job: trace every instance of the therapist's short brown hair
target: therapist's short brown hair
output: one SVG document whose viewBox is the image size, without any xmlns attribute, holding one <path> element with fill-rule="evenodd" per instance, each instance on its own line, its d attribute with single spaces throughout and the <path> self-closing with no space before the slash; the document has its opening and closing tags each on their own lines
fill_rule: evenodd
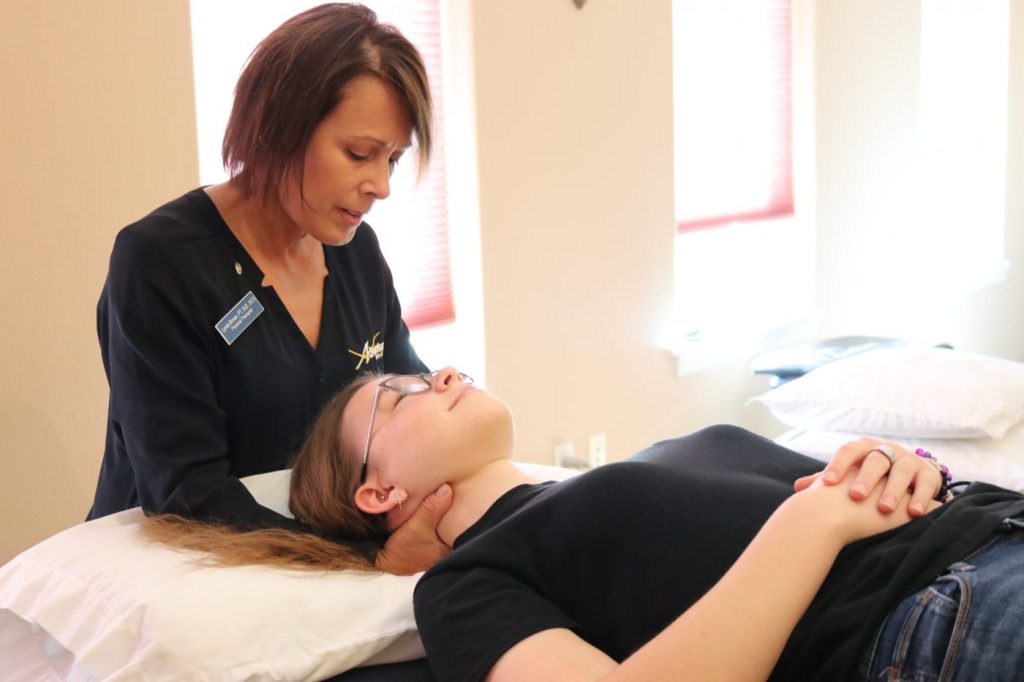
<svg viewBox="0 0 1024 682">
<path fill-rule="evenodd" d="M 224 165 L 244 195 L 265 200 L 275 196 L 285 179 L 295 177 L 301 183 L 305 151 L 316 126 L 338 105 L 343 87 L 356 76 L 372 75 L 395 87 L 406 103 L 418 147 L 421 170 L 426 166 L 432 146 L 432 104 L 425 67 L 417 50 L 396 28 L 380 22 L 373 11 L 359 4 L 333 3 L 321 5 L 292 17 L 261 41 L 249 57 L 236 86 L 233 106 L 225 133 L 222 150 Z"/>
</svg>

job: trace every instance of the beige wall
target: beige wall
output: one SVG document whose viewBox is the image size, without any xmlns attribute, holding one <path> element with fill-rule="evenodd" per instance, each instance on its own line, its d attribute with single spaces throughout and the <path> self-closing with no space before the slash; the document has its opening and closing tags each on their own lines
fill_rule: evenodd
<svg viewBox="0 0 1024 682">
<path fill-rule="evenodd" d="M 115 231 L 123 225 L 197 182 L 187 3 L 176 0 L 102 0 L 95 2 L 45 0 L 5 3 L 0 40 L 0 160 L 0 289 L 4 302 L 0 352 L 0 563 L 43 537 L 82 520 L 88 510 L 102 452 L 107 393 L 95 335 L 95 309 Z"/>
<path fill-rule="evenodd" d="M 606 432 L 610 458 L 620 458 L 657 439 L 720 421 L 751 423 L 761 412 L 743 406 L 743 398 L 766 383 L 748 376 L 744 367 L 729 367 L 692 377 L 678 378 L 673 357 L 656 344 L 669 310 L 673 268 L 671 21 L 669 1 L 634 3 L 592 0 L 579 12 L 570 1 L 518 0 L 474 3 L 475 57 L 487 372 L 489 386 L 511 404 L 517 416 L 520 456 L 532 459 L 550 458 L 554 443 L 572 439 L 579 455 L 591 434 Z"/>
<path fill-rule="evenodd" d="M 573 440 L 580 451 L 591 433 L 607 432 L 610 457 L 618 459 L 653 440 L 718 422 L 734 422 L 773 436 L 781 427 L 744 399 L 765 389 L 766 380 L 748 375 L 744 362 L 691 376 L 677 377 L 674 360 L 655 339 L 668 310 L 672 279 L 670 2 L 590 0 L 581 12 L 568 0 L 477 0 L 472 7 L 488 384 L 511 402 L 519 417 L 522 454 L 543 460 L 557 441 Z M 0 357 L 0 560 L 85 516 L 102 450 L 106 392 L 94 329 L 94 310 L 114 233 L 120 226 L 197 183 L 187 4 L 178 0 L 51 1 L 13 4 L 6 12 L 0 43 L 0 92 L 4 92 L 0 180 L 0 288 L 6 302 Z M 882 25 L 893 55 L 912 60 L 913 48 L 899 47 L 900 33 L 915 31 L 911 0 L 819 0 L 818 120 L 819 250 L 823 309 L 836 309 L 848 294 L 837 273 L 846 273 L 844 247 L 857 242 L 860 229 L 844 210 L 854 188 L 866 204 L 884 189 L 872 184 L 871 174 L 899 157 L 899 121 L 845 119 L 838 101 L 851 67 L 842 51 L 877 39 L 850 35 L 859 26 Z M 1024 132 L 1011 124 L 1007 245 L 1012 279 L 959 305 L 952 323 L 958 345 L 1024 360 L 1024 336 L 1015 321 L 1024 301 L 1024 198 L 1011 190 L 1024 183 Z M 1024 0 L 1014 0 L 1011 121 L 1024 116 Z M 895 68 L 865 93 L 898 92 L 903 68 Z M 896 146 L 896 158 L 871 143 L 881 126 L 883 142 Z"/>
</svg>

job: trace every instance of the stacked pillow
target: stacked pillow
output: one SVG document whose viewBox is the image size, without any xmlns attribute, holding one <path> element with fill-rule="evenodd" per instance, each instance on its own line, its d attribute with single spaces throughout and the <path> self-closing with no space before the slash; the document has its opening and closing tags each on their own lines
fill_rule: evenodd
<svg viewBox="0 0 1024 682">
<path fill-rule="evenodd" d="M 757 398 L 778 420 L 795 429 L 778 440 L 789 448 L 827 460 L 839 445 L 863 434 L 913 447 L 924 447 L 949 465 L 955 477 L 985 480 L 1024 490 L 1024 363 L 942 348 L 899 347 L 878 349 L 830 362 Z"/>
</svg>

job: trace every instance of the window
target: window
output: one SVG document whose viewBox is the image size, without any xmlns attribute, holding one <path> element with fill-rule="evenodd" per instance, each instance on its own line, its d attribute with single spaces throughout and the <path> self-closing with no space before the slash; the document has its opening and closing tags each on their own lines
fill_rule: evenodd
<svg viewBox="0 0 1024 682">
<path fill-rule="evenodd" d="M 423 56 L 431 83 L 435 108 L 436 150 L 426 174 L 417 182 L 417 160 L 410 158 L 399 164 L 392 180 L 392 197 L 374 207 L 370 219 L 393 272 L 405 319 L 413 330 L 451 322 L 455 316 L 449 246 L 444 120 L 441 13 L 438 0 L 425 0 L 397 3 L 380 0 L 363 0 L 383 21 L 395 25 L 417 46 Z M 220 157 L 221 141 L 231 106 L 234 84 L 250 51 L 266 35 L 290 16 L 321 3 L 311 0 L 278 0 L 272 3 L 254 3 L 238 0 L 217 2 L 194 0 L 191 4 L 194 65 L 201 183 L 208 184 L 226 180 Z"/>
<path fill-rule="evenodd" d="M 677 223 L 681 231 L 720 226 L 737 222 L 791 215 L 793 211 L 791 120 L 791 49 L 789 0 L 677 0 L 673 7 L 676 199 Z"/>
<path fill-rule="evenodd" d="M 693 371 L 807 336 L 817 322 L 814 285 L 815 244 L 812 219 L 813 143 L 812 65 L 805 45 L 810 33 L 801 28 L 807 17 L 792 15 L 790 0 L 673 0 L 673 58 L 676 237 L 674 317 L 668 343 L 678 355 L 680 372 Z"/>
<path fill-rule="evenodd" d="M 676 235 L 676 301 L 671 342 L 684 372 L 817 334 L 873 334 L 945 341 L 956 324 L 953 314 L 967 293 L 1005 280 L 1009 265 L 1004 258 L 1010 7 L 1008 0 L 921 0 L 916 3 L 815 3 L 811 0 L 791 0 L 792 213 L 708 208 L 691 217 L 688 211 L 701 204 L 682 187 L 678 199 L 683 230 Z M 712 196 L 746 195 L 747 169 L 732 159 L 726 164 L 736 172 L 723 178 L 716 159 L 699 157 L 701 134 L 712 152 L 727 143 L 717 141 L 736 119 L 732 111 L 746 104 L 713 104 L 712 98 L 685 97 L 687 82 L 676 82 L 677 173 L 681 182 L 700 174 L 685 165 L 699 163 L 718 184 L 700 192 Z M 677 78 L 699 67 L 722 82 L 733 67 L 717 52 L 713 59 L 680 43 L 695 32 L 715 51 L 739 31 L 734 24 L 750 24 L 749 17 L 736 18 L 743 0 L 709 3 L 674 0 L 674 54 Z M 745 143 L 753 168 L 768 169 L 754 143 Z M 704 216 L 715 229 L 685 229 Z M 764 34 L 774 35 L 778 22 L 760 21 Z M 820 283 L 824 315 L 817 309 L 816 290 Z M 757 46 L 758 39 L 747 37 L 742 42 Z M 763 129 L 765 140 L 780 137 Z"/>
<path fill-rule="evenodd" d="M 842 305 L 833 304 L 828 311 L 830 326 L 871 331 L 883 335 L 946 341 L 962 335 L 962 311 L 972 304 L 965 296 L 1004 281 L 1011 265 L 1004 258 L 1006 218 L 1010 3 L 1006 0 L 922 0 L 918 3 L 876 3 L 864 17 L 877 24 L 891 19 L 904 30 L 880 46 L 885 65 L 851 87 L 856 94 L 848 97 L 834 89 L 820 110 L 829 110 L 831 135 L 823 133 L 819 159 L 830 165 L 829 173 L 860 201 L 861 214 L 852 219 L 834 217 L 823 227 L 845 235 L 844 262 L 828 262 Z M 828 49 L 854 64 L 872 59 L 881 41 L 844 44 L 832 35 Z M 892 274 L 859 283 L 850 264 L 871 260 L 874 269 Z M 826 140 L 840 130 L 858 133 L 845 147 Z M 857 131 L 864 118 L 871 122 Z"/>
<path fill-rule="evenodd" d="M 930 269 L 944 273 L 940 282 L 928 281 L 928 288 L 942 287 L 945 295 L 956 295 L 1003 279 L 1008 263 L 1002 258 L 1005 221 L 1010 6 L 1008 0 L 990 0 L 980 3 L 969 0 L 927 0 L 921 2 L 921 76 L 918 147 L 920 151 L 922 220 L 916 222 L 907 256 L 929 264 Z"/>
</svg>

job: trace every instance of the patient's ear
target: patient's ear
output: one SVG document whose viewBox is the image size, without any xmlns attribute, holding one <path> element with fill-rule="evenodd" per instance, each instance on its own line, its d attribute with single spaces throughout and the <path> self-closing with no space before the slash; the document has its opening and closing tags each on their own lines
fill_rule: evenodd
<svg viewBox="0 0 1024 682">
<path fill-rule="evenodd" d="M 382 514 L 389 511 L 406 498 L 405 494 L 393 487 L 385 489 L 367 481 L 358 488 L 355 494 L 355 505 L 363 512 L 369 514 Z"/>
</svg>

